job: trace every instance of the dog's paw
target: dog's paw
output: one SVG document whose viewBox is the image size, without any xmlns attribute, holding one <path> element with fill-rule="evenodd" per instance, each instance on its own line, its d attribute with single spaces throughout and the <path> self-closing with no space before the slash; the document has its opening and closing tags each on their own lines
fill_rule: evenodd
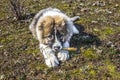
<svg viewBox="0 0 120 80">
<path fill-rule="evenodd" d="M 65 50 L 63 50 L 59 52 L 58 55 L 58 59 L 61 61 L 65 61 L 69 59 L 69 52 Z"/>
<path fill-rule="evenodd" d="M 58 61 L 56 56 L 54 54 L 50 53 L 48 57 L 48 58 L 45 59 L 45 62 L 48 67 L 55 67 L 59 65 L 59 61 Z"/>
</svg>

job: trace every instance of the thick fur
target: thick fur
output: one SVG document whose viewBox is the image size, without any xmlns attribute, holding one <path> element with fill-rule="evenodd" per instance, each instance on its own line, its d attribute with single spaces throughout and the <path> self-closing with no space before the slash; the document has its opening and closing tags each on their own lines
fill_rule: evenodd
<svg viewBox="0 0 120 80">
<path fill-rule="evenodd" d="M 70 18 L 58 9 L 54 8 L 46 8 L 48 9 L 44 9 L 38 12 L 33 19 L 33 20 L 30 25 L 29 28 L 33 35 L 39 42 L 39 44 L 40 50 L 43 55 L 45 59 L 45 62 L 48 67 L 54 67 L 59 65 L 59 60 L 61 61 L 65 61 L 69 59 L 69 52 L 66 50 L 61 49 L 63 48 L 67 48 L 69 47 L 69 43 L 71 38 L 73 34 L 78 34 L 79 32 L 74 25 L 73 22 L 79 18 L 80 17 L 76 16 L 72 18 Z"/>
</svg>

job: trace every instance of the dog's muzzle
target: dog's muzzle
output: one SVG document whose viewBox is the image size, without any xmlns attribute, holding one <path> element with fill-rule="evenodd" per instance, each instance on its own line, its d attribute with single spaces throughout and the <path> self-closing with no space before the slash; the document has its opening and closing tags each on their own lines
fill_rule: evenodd
<svg viewBox="0 0 120 80">
<path fill-rule="evenodd" d="M 55 40 L 52 46 L 52 49 L 56 52 L 60 51 L 62 49 L 62 45 L 60 41 L 58 36 L 57 35 L 57 31 L 55 27 L 55 35 L 54 33 Z"/>
<path fill-rule="evenodd" d="M 60 51 L 62 48 L 61 42 L 57 39 L 55 39 L 55 41 L 52 47 L 52 49 L 56 52 Z"/>
<path fill-rule="evenodd" d="M 54 51 L 59 51 L 60 50 L 60 46 L 54 46 Z"/>
</svg>

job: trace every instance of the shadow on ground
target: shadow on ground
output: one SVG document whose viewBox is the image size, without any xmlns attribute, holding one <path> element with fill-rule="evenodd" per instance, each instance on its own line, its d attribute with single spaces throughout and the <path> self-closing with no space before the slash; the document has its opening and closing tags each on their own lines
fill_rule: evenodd
<svg viewBox="0 0 120 80">
<path fill-rule="evenodd" d="M 99 46 L 101 43 L 100 39 L 96 36 L 96 35 L 85 32 L 84 26 L 79 24 L 75 24 L 76 28 L 79 30 L 79 34 L 77 34 L 73 35 L 72 40 L 71 38 L 70 46 L 73 47 L 77 47 L 78 48 L 86 46 L 89 47 L 92 45 Z"/>
</svg>

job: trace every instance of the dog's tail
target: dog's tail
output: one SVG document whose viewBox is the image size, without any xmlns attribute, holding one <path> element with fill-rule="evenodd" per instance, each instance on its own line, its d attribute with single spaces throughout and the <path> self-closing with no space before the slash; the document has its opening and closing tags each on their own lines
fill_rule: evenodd
<svg viewBox="0 0 120 80">
<path fill-rule="evenodd" d="M 77 16 L 70 18 L 72 22 L 73 21 L 74 22 L 80 19 L 80 17 L 78 16 Z"/>
<path fill-rule="evenodd" d="M 70 33 L 75 34 L 79 34 L 79 31 L 78 30 L 73 23 L 73 21 L 69 21 L 67 22 L 69 27 L 68 26 Z"/>
<path fill-rule="evenodd" d="M 73 29 L 71 29 L 74 34 L 79 34 L 79 31 L 78 30 L 73 23 L 72 23 L 71 22 L 72 26 L 71 28 Z M 75 22 L 76 21 L 80 19 L 80 17 L 79 16 L 75 16 L 75 17 L 70 18 L 72 22 Z"/>
</svg>

